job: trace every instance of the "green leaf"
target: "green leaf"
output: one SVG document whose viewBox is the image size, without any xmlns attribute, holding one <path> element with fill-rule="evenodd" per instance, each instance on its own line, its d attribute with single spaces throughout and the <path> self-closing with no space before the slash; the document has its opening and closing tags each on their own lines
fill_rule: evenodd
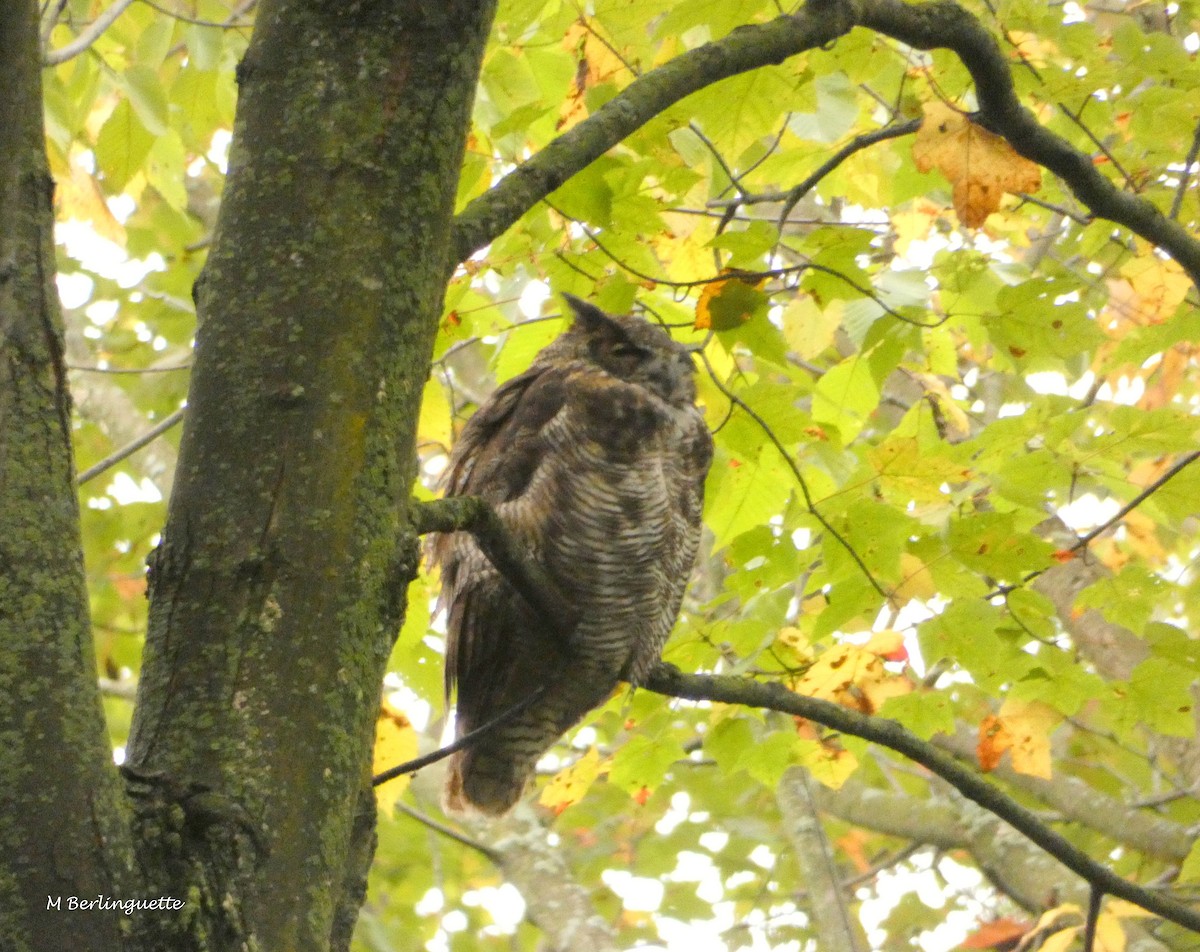
<svg viewBox="0 0 1200 952">
<path fill-rule="evenodd" d="M 150 133 L 156 136 L 164 134 L 168 126 L 168 110 L 167 99 L 161 79 L 156 71 L 144 66 L 137 66 L 127 69 L 121 78 L 130 103 L 141 122 Z"/>
<path fill-rule="evenodd" d="M 879 402 L 880 391 L 873 377 L 869 363 L 859 354 L 847 358 L 825 373 L 817 383 L 813 400 L 812 413 L 814 420 L 835 428 L 844 442 L 849 443 L 860 434 Z"/>
<path fill-rule="evenodd" d="M 104 124 L 97 139 L 95 152 L 98 168 L 104 175 L 106 185 L 112 193 L 119 193 L 140 169 L 154 142 L 154 137 L 146 128 L 135 113 L 128 99 L 122 99 Z"/>
</svg>

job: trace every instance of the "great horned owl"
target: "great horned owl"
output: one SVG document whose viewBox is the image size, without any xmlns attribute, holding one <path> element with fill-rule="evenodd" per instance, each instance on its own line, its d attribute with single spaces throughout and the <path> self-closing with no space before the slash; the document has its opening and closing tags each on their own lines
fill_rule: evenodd
<svg viewBox="0 0 1200 952">
<path fill-rule="evenodd" d="M 446 693 L 457 691 L 457 730 L 460 737 L 546 686 L 543 697 L 451 759 L 444 801 L 448 808 L 501 815 L 517 802 L 541 755 L 568 729 L 608 697 L 621 679 L 637 686 L 654 666 L 676 618 L 698 547 L 704 480 L 712 458 L 712 440 L 695 402 L 694 370 L 690 354 L 663 330 L 637 318 L 611 315 L 568 295 L 574 325 L 538 354 L 531 367 L 499 388 L 469 420 L 452 451 L 446 478 L 446 496 L 483 496 L 578 611 L 579 622 L 573 633 L 538 615 L 497 572 L 467 532 L 435 536 L 430 551 L 443 570 L 441 603 L 447 610 Z"/>
</svg>

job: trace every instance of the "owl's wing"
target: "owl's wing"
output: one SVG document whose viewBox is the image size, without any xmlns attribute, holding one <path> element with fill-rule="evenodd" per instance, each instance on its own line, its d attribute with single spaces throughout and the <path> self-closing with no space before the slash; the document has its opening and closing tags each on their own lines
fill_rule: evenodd
<svg viewBox="0 0 1200 952">
<path fill-rule="evenodd" d="M 545 673 L 539 666 L 519 663 L 521 655 L 535 655 L 555 650 L 554 633 L 501 577 L 468 533 L 462 532 L 435 537 L 429 551 L 442 570 L 442 605 L 448 608 L 445 683 L 447 698 L 457 685 L 457 704 L 462 730 L 469 730 L 537 687 Z M 455 445 L 446 477 L 446 496 L 478 495 L 492 503 L 509 529 L 536 551 L 543 532 L 539 507 L 520 504 L 536 471 L 547 455 L 543 436 L 546 426 L 563 411 L 566 399 L 567 368 L 536 366 L 501 386 L 468 422 Z M 531 681 L 528 685 L 517 683 L 522 678 Z"/>
</svg>

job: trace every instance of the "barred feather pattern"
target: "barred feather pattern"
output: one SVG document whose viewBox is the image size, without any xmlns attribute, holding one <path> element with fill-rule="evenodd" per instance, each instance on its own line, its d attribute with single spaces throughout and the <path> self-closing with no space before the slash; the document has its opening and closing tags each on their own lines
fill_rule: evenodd
<svg viewBox="0 0 1200 952">
<path fill-rule="evenodd" d="M 446 480 L 446 494 L 484 496 L 577 609 L 580 622 L 570 633 L 557 620 L 542 618 L 507 584 L 466 532 L 434 537 L 430 554 L 443 570 L 441 603 L 447 612 L 446 692 L 456 695 L 456 727 L 459 737 L 547 686 L 544 696 L 451 759 L 444 800 L 448 809 L 496 815 L 508 811 L 521 796 L 539 758 L 573 725 L 610 695 L 621 679 L 639 685 L 656 663 L 677 616 L 698 548 L 704 481 L 712 456 L 711 436 L 696 406 L 691 356 L 663 330 L 639 319 L 608 314 L 570 297 L 575 324 L 539 355 L 529 370 L 498 389 L 466 425 L 452 453 Z"/>
</svg>

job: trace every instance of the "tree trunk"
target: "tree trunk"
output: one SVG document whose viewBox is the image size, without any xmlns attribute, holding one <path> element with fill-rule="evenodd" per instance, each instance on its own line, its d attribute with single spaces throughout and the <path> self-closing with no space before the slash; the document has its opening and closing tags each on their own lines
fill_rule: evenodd
<svg viewBox="0 0 1200 952">
<path fill-rule="evenodd" d="M 47 168 L 42 115 L 37 3 L 27 0 L 7 5 L 0 26 L 0 74 L 5 80 L 0 101 L 0 527 L 0 747 L 5 755 L 0 775 L 0 927 L 6 950 L 112 950 L 120 947 L 121 913 L 72 909 L 71 901 L 122 898 L 134 894 L 131 840 L 120 810 L 120 794 L 99 698 L 89 622 L 71 444 L 70 403 L 65 382 L 62 322 L 54 279 L 53 184 Z"/>
<path fill-rule="evenodd" d="M 382 677 L 418 557 L 406 507 L 415 471 L 414 434 L 447 277 L 450 221 L 475 86 L 494 6 L 485 0 L 380 0 L 357 3 L 272 0 L 261 5 L 249 51 L 239 69 L 240 100 L 226 189 L 210 257 L 196 291 L 199 327 L 186 425 L 164 539 L 151 560 L 151 618 L 128 757 L 140 796 L 135 827 L 144 861 L 157 871 L 151 892 L 194 896 L 198 921 L 144 919 L 146 948 L 232 948 L 256 942 L 261 949 L 318 950 L 347 947 L 373 849 L 374 804 L 369 782 L 370 751 Z"/>
</svg>

